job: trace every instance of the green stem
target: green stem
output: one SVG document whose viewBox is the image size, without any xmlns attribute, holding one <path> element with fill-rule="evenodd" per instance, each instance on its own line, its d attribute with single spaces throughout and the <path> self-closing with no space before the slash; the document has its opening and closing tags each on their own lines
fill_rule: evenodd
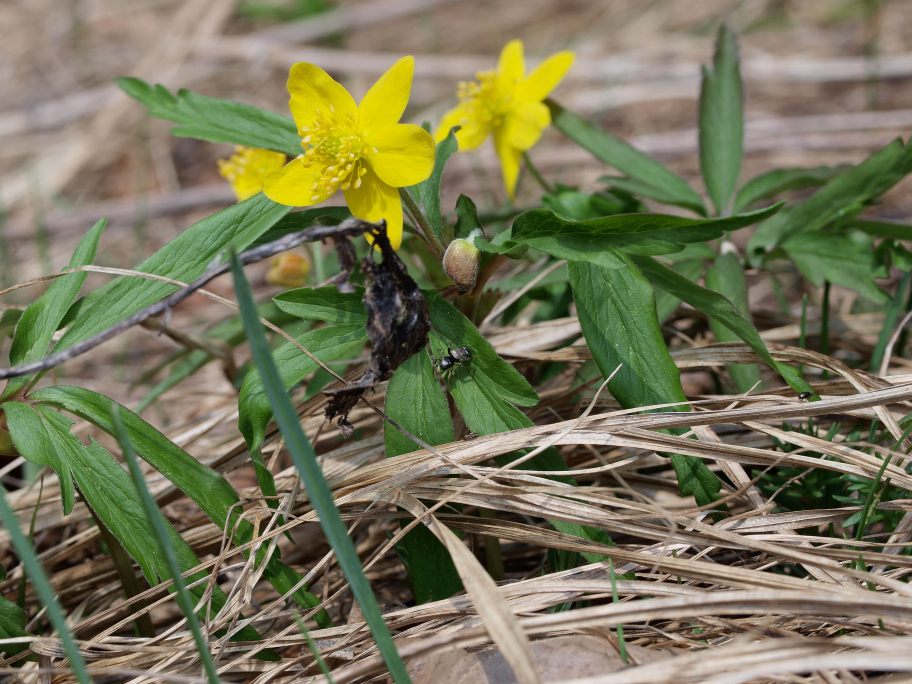
<svg viewBox="0 0 912 684">
<path fill-rule="evenodd" d="M 133 570 L 130 558 L 118 540 L 95 514 L 93 510 L 89 508 L 90 513 L 98 528 L 101 537 L 108 549 L 122 588 L 125 598 L 129 599 L 140 594 L 143 590 Z M 155 636 L 154 626 L 148 612 L 144 612 L 135 619 L 136 634 L 141 637 L 150 638 Z"/>
<path fill-rule="evenodd" d="M 527 152 L 523 152 L 522 157 L 526 167 L 532 176 L 542 188 L 545 192 L 550 194 L 554 192 L 554 188 L 548 183 L 531 160 L 531 158 Z"/>
<path fill-rule="evenodd" d="M 482 535 L 481 539 L 485 553 L 485 565 L 492 578 L 496 581 L 503 581 L 505 574 L 502 551 L 499 540 L 495 537 L 487 535 Z M 479 509 L 480 518 L 489 519 L 495 519 L 495 515 L 491 510 L 485 509 Z"/>
<path fill-rule="evenodd" d="M 445 250 L 443 245 L 437 236 L 431 228 L 426 218 L 406 188 L 400 188 L 400 194 L 405 209 L 416 229 L 426 241 L 430 248 L 438 257 L 442 257 Z"/>
<path fill-rule="evenodd" d="M 828 356 L 830 352 L 830 292 L 831 286 L 828 280 L 824 282 L 822 302 L 821 323 L 820 336 L 821 334 L 820 347 L 820 352 L 824 355 Z M 829 373 L 824 371 L 821 378 L 826 379 L 829 377 Z"/>
</svg>

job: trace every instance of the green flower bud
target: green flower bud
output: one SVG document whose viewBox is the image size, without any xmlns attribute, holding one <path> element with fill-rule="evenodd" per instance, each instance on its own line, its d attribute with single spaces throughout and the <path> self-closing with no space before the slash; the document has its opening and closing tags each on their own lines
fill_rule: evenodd
<svg viewBox="0 0 912 684">
<path fill-rule="evenodd" d="M 443 258 L 442 264 L 445 272 L 454 282 L 461 293 L 468 292 L 474 288 L 478 278 L 480 257 L 480 252 L 469 239 L 458 238 L 452 241 L 447 248 Z"/>
</svg>

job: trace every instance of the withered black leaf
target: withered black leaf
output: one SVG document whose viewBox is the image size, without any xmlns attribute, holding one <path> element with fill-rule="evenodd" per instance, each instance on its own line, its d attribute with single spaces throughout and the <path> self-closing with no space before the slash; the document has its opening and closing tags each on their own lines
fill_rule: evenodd
<svg viewBox="0 0 912 684">
<path fill-rule="evenodd" d="M 381 259 L 378 263 L 373 260 L 373 251 L 360 262 L 367 283 L 363 300 L 367 313 L 367 333 L 372 345 L 371 364 L 358 380 L 342 389 L 327 391 L 331 398 L 325 412 L 327 419 L 338 418 L 339 427 L 350 427 L 347 418 L 348 414 L 367 390 L 388 379 L 403 362 L 426 345 L 430 327 L 427 303 L 418 286 L 408 274 L 406 267 L 390 244 L 384 223 L 381 228 L 371 233 L 376 246 L 380 251 Z"/>
</svg>

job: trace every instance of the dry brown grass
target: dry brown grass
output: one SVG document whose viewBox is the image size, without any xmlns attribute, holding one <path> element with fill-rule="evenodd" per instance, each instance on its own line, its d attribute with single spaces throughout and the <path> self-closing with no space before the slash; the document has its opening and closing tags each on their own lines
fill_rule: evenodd
<svg viewBox="0 0 912 684">
<path fill-rule="evenodd" d="M 905 512 L 892 536 L 874 526 L 863 540 L 845 539 L 842 523 L 864 504 L 776 512 L 776 500 L 757 485 L 760 474 L 785 467 L 876 478 L 886 457 L 891 484 L 912 490 L 908 449 L 898 424 L 912 403 L 910 361 L 894 357 L 876 374 L 854 370 L 843 361 L 867 358 L 884 320 L 874 314 L 848 314 L 851 297 L 840 299 L 832 322 L 832 357 L 799 349 L 797 318 L 777 313 L 764 283 L 758 280 L 753 301 L 775 358 L 816 369 L 822 402 L 804 403 L 780 387 L 756 396 L 716 395 L 706 378 L 729 363 L 755 360 L 738 345 L 709 346 L 698 317 L 685 310 L 668 327 L 693 410 L 683 415 L 620 410 L 604 392 L 574 391 L 567 373 L 539 388 L 543 401 L 530 412 L 537 427 L 468 440 L 385 459 L 378 414 L 364 407 L 351 414 L 360 439 L 345 443 L 322 422 L 323 398 L 300 404 L 303 425 L 316 446 L 400 651 L 413 666 L 456 649 L 495 645 L 522 681 L 536 681 L 538 642 L 561 635 L 598 637 L 608 652 L 619 647 L 615 628 L 621 624 L 633 662 L 621 671 L 595 670 L 545 680 L 582 682 L 896 682 L 912 673 L 912 591 L 909 584 L 912 505 L 909 498 L 878 502 L 878 509 Z M 74 2 L 65 13 L 49 0 L 21 0 L 0 6 L 5 97 L 0 117 L 0 189 L 9 214 L 4 243 L 16 270 L 3 274 L 5 284 L 28 281 L 64 261 L 77 237 L 98 214 L 114 214 L 105 258 L 122 266 L 149 252 L 211 207 L 230 199 L 210 167 L 217 150 L 167 137 L 167 125 L 144 123 L 137 107 L 110 87 L 109 78 L 125 73 L 283 108 L 282 80 L 289 61 L 315 58 L 344 74 L 357 91 L 393 53 L 431 54 L 418 60 L 414 118 L 434 118 L 458 75 L 488 64 L 506 37 L 522 36 L 535 55 L 571 45 L 582 57 L 560 99 L 599 120 L 692 178 L 696 173 L 694 120 L 697 68 L 712 48 L 705 28 L 726 15 L 739 27 L 757 26 L 743 41 L 749 112 L 747 173 L 786 164 L 811 165 L 855 160 L 912 124 L 912 41 L 906 1 L 884 2 L 876 33 L 847 2 L 791 2 L 791 24 L 759 26 L 772 2 L 606 2 L 347 2 L 336 20 L 262 28 L 232 16 L 232 2 Z M 224 472 L 246 497 L 244 513 L 260 531 L 253 546 L 278 545 L 285 560 L 304 573 L 338 626 L 310 632 L 337 683 L 383 680 L 384 667 L 275 433 L 263 449 L 277 480 L 283 523 L 258 495 L 236 424 L 236 396 L 212 365 L 191 384 L 174 390 L 147 415 L 192 455 Z M 84 505 L 64 519 L 52 476 L 12 495 L 23 522 L 35 515 L 35 542 L 97 681 L 202 681 L 191 637 L 176 605 L 156 586 L 127 601 Z M 150 472 L 148 482 L 168 515 L 231 599 L 205 622 L 224 681 L 297 682 L 323 680 L 286 597 L 276 596 L 234 544 L 162 477 Z M 394 546 L 403 533 L 400 520 L 427 525 L 450 549 L 468 591 L 446 601 L 414 606 Z M 91 386 L 130 404 L 132 381 L 172 351 L 167 343 L 140 330 L 63 370 L 69 383 Z M 575 317 L 546 323 L 483 328 L 499 352 L 522 368 L 553 359 L 574 368 L 588 358 Z M 721 520 L 678 495 L 673 470 L 657 451 L 673 451 L 703 459 L 730 483 L 722 494 L 730 514 Z M 489 466 L 493 456 L 556 445 L 580 486 L 571 488 L 536 473 Z M 569 182 L 591 182 L 603 169 L 553 134 L 535 154 L 544 169 Z M 454 160 L 446 190 L 490 201 L 491 158 Z M 62 662 L 59 641 L 43 636 L 30 643 L 40 660 L 1 672 L 24 681 L 50 681 L 46 668 Z M 198 297 L 175 314 L 174 327 L 192 330 L 229 310 Z M 576 522 L 609 532 L 614 547 L 555 532 L 545 520 Z M 559 572 L 546 570 L 546 550 L 572 551 L 606 559 Z M 496 584 L 482 565 L 484 538 L 499 539 L 507 575 Z M 889 196 L 879 215 L 902 220 L 911 214 L 907 183 Z M 899 446 L 872 445 L 852 433 L 877 419 Z M 228 634 L 252 623 L 269 639 L 254 650 L 228 641 Z M 138 614 L 149 613 L 158 630 L 154 639 L 130 636 Z M 822 435 L 839 425 L 830 441 L 791 429 L 813 420 Z M 23 572 L 17 566 L 0 585 L 4 596 L 15 592 Z M 47 635 L 34 595 L 27 594 L 34 626 Z M 38 259 L 37 225 L 48 233 L 48 258 Z M 277 663 L 254 659 L 255 650 L 269 647 L 282 655 Z M 0 530 L 0 559 L 13 566 L 5 534 Z M 866 43 L 881 51 L 879 64 L 864 60 Z M 689 427 L 692 439 L 662 433 L 668 427 Z M 339 31 L 341 44 L 316 43 Z"/>
</svg>

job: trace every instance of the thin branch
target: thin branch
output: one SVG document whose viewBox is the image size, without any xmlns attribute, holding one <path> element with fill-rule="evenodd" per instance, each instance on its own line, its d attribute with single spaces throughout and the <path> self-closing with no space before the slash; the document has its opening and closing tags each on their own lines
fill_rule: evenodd
<svg viewBox="0 0 912 684">
<path fill-rule="evenodd" d="M 0 379 L 6 379 L 45 371 L 68 361 L 92 349 L 155 316 L 165 313 L 216 278 L 230 271 L 230 263 L 221 263 L 211 267 L 196 280 L 165 298 L 137 312 L 131 316 L 91 337 L 77 343 L 72 346 L 37 361 L 9 368 L 0 368 Z M 244 266 L 261 261 L 310 241 L 316 241 L 331 237 L 353 237 L 381 229 L 380 225 L 351 218 L 335 226 L 313 226 L 307 229 L 289 234 L 271 242 L 260 245 L 240 253 L 238 257 Z"/>
</svg>

